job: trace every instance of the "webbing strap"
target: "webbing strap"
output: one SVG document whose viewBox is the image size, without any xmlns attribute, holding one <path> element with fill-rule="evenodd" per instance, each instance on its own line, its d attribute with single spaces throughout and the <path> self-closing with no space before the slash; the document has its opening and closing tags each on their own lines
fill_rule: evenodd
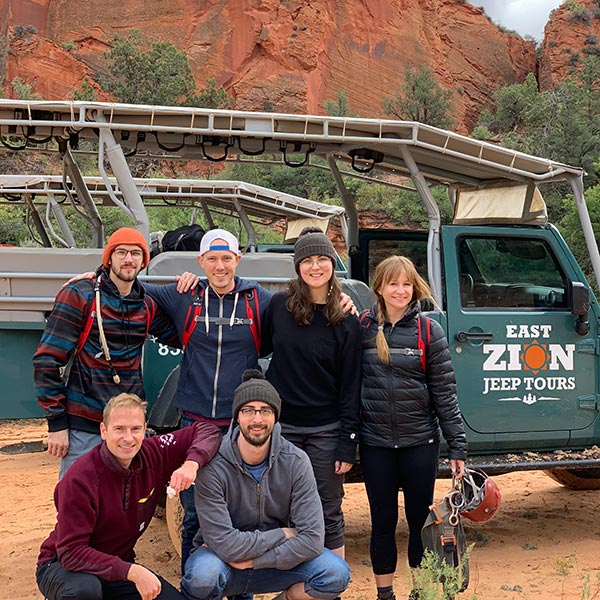
<svg viewBox="0 0 600 600">
<path fill-rule="evenodd" d="M 257 290 L 243 291 L 246 308 L 247 319 L 235 319 L 234 324 L 248 324 L 253 338 L 257 353 L 260 354 L 261 336 L 260 314 Z M 202 288 L 198 290 L 192 290 L 192 299 L 187 313 L 182 336 L 182 345 L 185 350 L 200 318 L 202 310 L 205 290 Z M 225 319 L 211 318 L 209 322 L 214 322 L 221 325 L 225 325 L 229 323 L 231 319 Z M 254 311 L 249 300 L 254 299 Z"/>
<path fill-rule="evenodd" d="M 420 358 L 424 374 L 427 374 L 427 358 L 426 351 L 430 342 L 431 330 L 431 319 L 419 313 L 417 321 L 418 323 L 418 347 L 421 351 Z M 424 321 L 424 326 L 421 322 Z"/>
</svg>

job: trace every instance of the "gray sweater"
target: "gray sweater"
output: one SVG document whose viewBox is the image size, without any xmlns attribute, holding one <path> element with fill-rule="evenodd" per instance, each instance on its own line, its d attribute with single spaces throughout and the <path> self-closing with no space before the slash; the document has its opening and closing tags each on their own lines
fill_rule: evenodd
<svg viewBox="0 0 600 600">
<path fill-rule="evenodd" d="M 237 445 L 238 427 L 233 428 L 223 439 L 218 453 L 210 463 L 199 472 L 195 487 L 195 503 L 200 525 L 200 529 L 194 541 L 195 547 L 204 544 L 224 562 L 253 559 L 255 569 L 271 568 L 288 570 L 319 555 L 324 549 L 324 525 L 322 508 L 310 462 L 306 454 L 281 436 L 280 425 L 276 424 L 273 431 L 267 468 L 259 485 L 244 469 Z M 297 529 L 297 535 L 287 540 L 281 527 L 293 527 Z"/>
</svg>

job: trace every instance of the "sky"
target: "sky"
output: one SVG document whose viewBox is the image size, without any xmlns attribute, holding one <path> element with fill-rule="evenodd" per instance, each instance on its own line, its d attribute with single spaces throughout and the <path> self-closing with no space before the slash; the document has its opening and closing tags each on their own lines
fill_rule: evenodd
<svg viewBox="0 0 600 600">
<path fill-rule="evenodd" d="M 521 36 L 530 35 L 540 42 L 543 37 L 543 30 L 550 12 L 561 4 L 563 0 L 474 0 L 469 3 L 476 6 L 483 7 L 487 15 L 496 23 L 518 32 Z"/>
</svg>

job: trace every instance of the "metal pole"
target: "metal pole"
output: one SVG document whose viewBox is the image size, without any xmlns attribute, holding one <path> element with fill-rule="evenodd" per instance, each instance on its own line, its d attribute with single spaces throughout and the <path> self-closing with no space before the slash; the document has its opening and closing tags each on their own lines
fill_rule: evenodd
<svg viewBox="0 0 600 600">
<path fill-rule="evenodd" d="M 428 263 L 428 273 L 429 283 L 436 301 L 440 307 L 443 306 L 442 299 L 442 276 L 441 259 L 440 236 L 440 228 L 441 220 L 439 208 L 424 177 L 420 171 L 414 159 L 406 146 L 401 146 L 400 151 L 404 162 L 409 170 L 411 177 L 428 212 L 429 224 L 429 233 L 427 249 Z"/>
<path fill-rule="evenodd" d="M 240 220 L 244 227 L 247 233 L 248 239 L 248 245 L 251 252 L 256 251 L 256 234 L 251 222 L 247 215 L 247 214 L 237 198 L 233 196 L 232 201 L 240 216 Z"/>
<path fill-rule="evenodd" d="M 76 247 L 77 245 L 71 230 L 67 222 L 61 207 L 56 200 L 53 193 L 48 193 L 48 207 L 56 221 L 62 234 L 63 239 L 56 235 L 52 228 L 51 223 L 47 216 L 47 224 L 53 236 L 60 240 L 60 242 L 69 247 Z"/>
<path fill-rule="evenodd" d="M 148 215 L 138 190 L 132 176 L 128 165 L 121 147 L 116 141 L 111 130 L 103 127 L 100 131 L 100 144 L 103 144 L 106 151 L 106 155 L 124 198 L 128 209 L 136 222 L 135 226 L 144 236 L 149 241 L 150 228 Z M 107 185 L 107 189 L 113 190 L 108 183 L 105 171 L 99 160 L 98 167 Z M 97 111 L 96 119 L 100 122 L 107 123 L 101 111 Z"/>
<path fill-rule="evenodd" d="M 342 204 L 346 212 L 347 222 L 347 231 L 346 242 L 349 253 L 354 249 L 358 252 L 359 246 L 359 225 L 358 214 L 353 196 L 348 192 L 334 157 L 332 154 L 328 154 L 327 159 L 330 169 L 341 196 Z"/>
<path fill-rule="evenodd" d="M 600 288 L 600 255 L 586 203 L 583 188 L 583 174 L 576 176 L 571 176 L 568 178 L 572 188 L 576 202 L 576 205 L 579 217 L 595 277 L 596 285 Z"/>
<path fill-rule="evenodd" d="M 84 215 L 92 227 L 93 243 L 93 247 L 102 248 L 104 244 L 104 231 L 102 221 L 92 198 L 86 185 L 82 174 L 70 151 L 69 147 L 65 144 L 63 154 L 63 169 L 68 176 L 76 190 L 78 199 L 82 206 Z M 73 201 L 73 207 L 76 209 L 75 203 L 70 193 L 69 195 Z M 64 183 L 66 189 L 66 181 Z"/>
<path fill-rule="evenodd" d="M 29 214 L 34 224 L 36 229 L 42 240 L 43 245 L 46 247 L 52 247 L 51 242 L 40 217 L 37 211 L 34 203 L 31 197 L 31 194 L 27 193 L 23 195 L 24 201 L 28 208 Z"/>
</svg>

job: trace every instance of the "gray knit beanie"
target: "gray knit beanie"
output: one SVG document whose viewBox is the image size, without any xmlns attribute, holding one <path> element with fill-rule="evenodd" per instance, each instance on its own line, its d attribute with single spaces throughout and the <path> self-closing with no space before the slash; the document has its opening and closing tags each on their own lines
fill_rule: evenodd
<svg viewBox="0 0 600 600">
<path fill-rule="evenodd" d="M 336 261 L 336 252 L 330 239 L 319 229 L 315 227 L 306 227 L 301 232 L 294 246 L 294 264 L 296 272 L 299 273 L 299 265 L 301 261 L 313 255 L 329 257 L 332 261 L 334 268 Z"/>
<path fill-rule="evenodd" d="M 234 392 L 232 411 L 233 421 L 237 420 L 239 410 L 247 403 L 254 401 L 259 401 L 267 404 L 272 407 L 275 413 L 275 420 L 278 421 L 281 409 L 281 398 L 272 384 L 265 379 L 261 371 L 254 369 L 246 369 L 242 376 L 242 383 L 238 386 Z"/>
</svg>

